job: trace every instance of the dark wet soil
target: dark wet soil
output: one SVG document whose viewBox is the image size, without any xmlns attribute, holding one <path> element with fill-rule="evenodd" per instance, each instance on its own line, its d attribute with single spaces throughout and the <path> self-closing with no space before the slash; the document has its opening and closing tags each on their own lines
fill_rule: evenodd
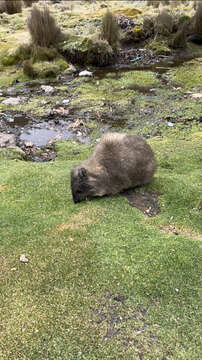
<svg viewBox="0 0 202 360">
<path fill-rule="evenodd" d="M 134 190 L 129 190 L 122 193 L 122 195 L 128 199 L 130 206 L 135 207 L 141 211 L 146 215 L 150 217 L 153 217 L 160 213 L 160 209 L 158 203 L 158 197 L 162 194 L 149 191 L 144 191 L 142 192 Z"/>
<path fill-rule="evenodd" d="M 105 295 L 97 301 L 97 307 L 92 309 L 92 320 L 94 324 L 98 327 L 102 328 L 103 337 L 102 340 L 104 342 L 108 341 L 113 338 L 120 343 L 123 347 L 128 347 L 135 346 L 137 358 L 142 359 L 143 353 L 141 337 L 144 336 L 144 342 L 148 344 L 151 347 L 156 345 L 158 341 L 158 336 L 151 331 L 151 326 L 147 318 L 148 309 L 138 304 L 135 308 L 127 307 L 127 298 L 121 294 L 114 294 L 107 290 Z"/>
</svg>

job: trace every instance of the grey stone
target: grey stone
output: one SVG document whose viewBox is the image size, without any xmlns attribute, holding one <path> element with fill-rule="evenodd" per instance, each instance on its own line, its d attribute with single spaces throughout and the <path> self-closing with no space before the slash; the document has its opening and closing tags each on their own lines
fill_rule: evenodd
<svg viewBox="0 0 202 360">
<path fill-rule="evenodd" d="M 2 101 L 2 104 L 9 105 L 17 105 L 22 103 L 27 99 L 24 97 L 11 97 Z"/>
<path fill-rule="evenodd" d="M 41 88 L 46 94 L 53 94 L 55 90 L 54 87 L 47 85 L 42 85 Z"/>
<path fill-rule="evenodd" d="M 11 134 L 8 134 L 0 133 L 0 147 L 15 148 L 16 146 L 16 140 L 15 135 Z"/>
</svg>

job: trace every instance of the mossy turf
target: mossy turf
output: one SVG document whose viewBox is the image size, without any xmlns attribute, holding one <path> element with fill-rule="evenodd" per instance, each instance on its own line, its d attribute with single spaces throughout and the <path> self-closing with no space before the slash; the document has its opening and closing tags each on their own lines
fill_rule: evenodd
<svg viewBox="0 0 202 360">
<path fill-rule="evenodd" d="M 196 126 L 186 131 L 174 130 L 165 136 L 153 138 L 150 143 L 154 150 L 158 161 L 158 169 L 153 181 L 146 189 L 161 193 L 160 200 L 161 213 L 153 219 L 147 217 L 138 210 L 129 206 L 127 200 L 121 195 L 105 197 L 76 205 L 72 201 L 69 181 L 70 170 L 77 163 L 86 158 L 92 150 L 92 146 L 81 145 L 70 142 L 62 142 L 55 144 L 59 156 L 51 163 L 35 163 L 4 157 L 0 157 L 0 208 L 1 234 L 0 249 L 1 285 L 0 290 L 1 322 L 0 359 L 90 359 L 196 359 L 200 359 L 200 330 L 199 315 L 201 238 L 200 231 L 200 140 L 200 128 Z M 178 229 L 178 235 L 167 232 L 167 227 L 172 225 Z M 22 264 L 19 259 L 21 254 L 25 254 L 30 262 Z"/>
</svg>

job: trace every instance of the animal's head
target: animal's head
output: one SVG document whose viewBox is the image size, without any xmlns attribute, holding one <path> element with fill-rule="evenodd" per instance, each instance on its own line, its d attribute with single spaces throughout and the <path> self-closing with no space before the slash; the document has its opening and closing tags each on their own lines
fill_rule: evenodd
<svg viewBox="0 0 202 360">
<path fill-rule="evenodd" d="M 71 185 L 72 195 L 74 203 L 78 203 L 84 200 L 86 200 L 90 199 L 93 195 L 93 188 L 89 181 L 87 170 L 83 167 L 79 168 L 76 168 L 72 170 L 71 175 Z"/>
</svg>

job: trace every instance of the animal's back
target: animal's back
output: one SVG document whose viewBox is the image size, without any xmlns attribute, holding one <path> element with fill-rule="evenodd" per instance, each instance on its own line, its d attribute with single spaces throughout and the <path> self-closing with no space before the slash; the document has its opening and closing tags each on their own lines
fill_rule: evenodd
<svg viewBox="0 0 202 360">
<path fill-rule="evenodd" d="M 152 149 L 143 138 L 133 135 L 115 133 L 111 133 L 103 136 L 100 143 L 96 147 L 91 157 L 96 159 L 101 167 L 105 168 L 111 181 L 114 185 L 114 192 L 119 191 L 116 189 L 128 188 L 147 183 L 151 180 L 156 168 L 156 163 Z"/>
</svg>

